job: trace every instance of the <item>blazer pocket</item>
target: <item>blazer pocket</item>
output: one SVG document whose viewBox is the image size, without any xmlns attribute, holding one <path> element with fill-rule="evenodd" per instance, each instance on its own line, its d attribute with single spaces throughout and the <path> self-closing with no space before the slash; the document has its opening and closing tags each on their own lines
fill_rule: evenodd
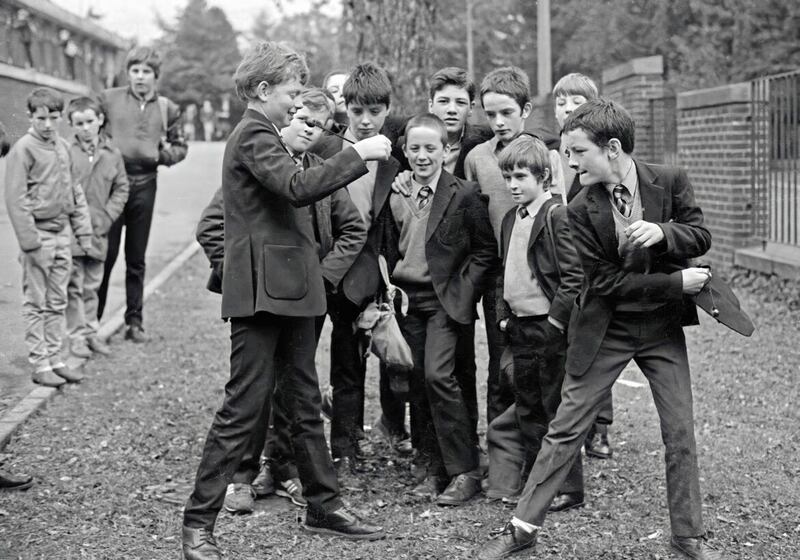
<svg viewBox="0 0 800 560">
<path fill-rule="evenodd" d="M 301 299 L 306 295 L 308 290 L 307 271 L 304 252 L 303 248 L 294 246 L 267 245 L 263 246 L 263 268 L 266 292 L 272 299 L 295 300 Z"/>
<path fill-rule="evenodd" d="M 465 229 L 463 215 L 457 214 L 446 218 L 441 221 L 437 229 L 437 239 L 442 243 L 449 245 L 459 245 L 466 242 L 469 234 Z"/>
</svg>

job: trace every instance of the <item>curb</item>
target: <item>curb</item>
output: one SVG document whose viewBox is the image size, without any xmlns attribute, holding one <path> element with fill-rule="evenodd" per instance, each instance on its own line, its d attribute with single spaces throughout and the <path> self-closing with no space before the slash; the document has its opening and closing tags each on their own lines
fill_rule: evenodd
<svg viewBox="0 0 800 560">
<path fill-rule="evenodd" d="M 57 388 L 50 387 L 36 386 L 11 409 L 0 417 L 0 449 L 4 448 L 14 433 L 25 421 L 42 408 L 59 392 Z M 144 302 L 197 252 L 200 246 L 196 241 L 193 241 L 171 261 L 149 282 L 145 286 L 143 297 Z M 125 307 L 124 303 L 109 319 L 103 322 L 98 331 L 98 336 L 105 341 L 124 325 Z M 85 360 L 78 364 L 82 364 Z"/>
</svg>

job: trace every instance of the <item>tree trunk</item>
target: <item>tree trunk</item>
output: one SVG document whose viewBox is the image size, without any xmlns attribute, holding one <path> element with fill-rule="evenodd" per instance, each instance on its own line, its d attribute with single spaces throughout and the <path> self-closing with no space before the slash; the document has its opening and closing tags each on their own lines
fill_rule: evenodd
<svg viewBox="0 0 800 560">
<path fill-rule="evenodd" d="M 437 12 L 435 0 L 345 0 L 340 39 L 343 53 L 351 64 L 367 61 L 373 61 L 385 68 L 392 79 L 394 88 L 393 104 L 398 112 L 414 112 L 425 106 L 428 95 L 428 78 L 432 72 L 432 49 L 434 45 L 433 35 Z"/>
</svg>

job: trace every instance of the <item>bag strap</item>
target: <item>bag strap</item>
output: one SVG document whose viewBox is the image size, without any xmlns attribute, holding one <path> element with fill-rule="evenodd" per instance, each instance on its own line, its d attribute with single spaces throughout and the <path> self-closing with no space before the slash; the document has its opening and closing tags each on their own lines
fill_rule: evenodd
<svg viewBox="0 0 800 560">
<path fill-rule="evenodd" d="M 561 276 L 561 268 L 560 261 L 555 238 L 555 231 L 553 225 L 553 213 L 557 207 L 562 205 L 557 203 L 552 205 L 547 209 L 546 218 L 546 226 L 550 238 L 552 251 L 556 262 L 556 267 L 559 274 L 559 279 Z"/>
<path fill-rule="evenodd" d="M 168 102 L 167 98 L 158 95 L 157 100 L 158 104 L 162 121 L 162 135 L 165 139 L 167 138 L 168 122 Z"/>
<path fill-rule="evenodd" d="M 399 291 L 401 298 L 401 315 L 404 316 L 407 314 L 409 303 L 408 297 L 405 291 L 391 283 L 388 271 L 388 265 L 384 255 L 378 255 L 378 261 L 380 270 L 386 289 L 387 298 L 389 303 L 394 302 L 395 294 Z"/>
</svg>

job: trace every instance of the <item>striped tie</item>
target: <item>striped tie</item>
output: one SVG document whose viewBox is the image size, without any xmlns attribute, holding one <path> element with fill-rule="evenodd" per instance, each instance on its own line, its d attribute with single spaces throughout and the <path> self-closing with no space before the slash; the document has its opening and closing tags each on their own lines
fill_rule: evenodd
<svg viewBox="0 0 800 560">
<path fill-rule="evenodd" d="M 431 186 L 423 186 L 418 193 L 417 197 L 418 201 L 418 206 L 420 210 L 424 209 L 430 201 L 431 196 L 433 192 Z"/>
<path fill-rule="evenodd" d="M 521 207 L 518 209 L 518 213 L 520 220 L 524 219 L 530 215 L 526 207 Z"/>
<path fill-rule="evenodd" d="M 627 188 L 623 185 L 619 184 L 614 187 L 613 194 L 615 205 L 620 214 L 628 218 L 630 214 L 630 205 L 628 200 L 629 194 Z"/>
</svg>

